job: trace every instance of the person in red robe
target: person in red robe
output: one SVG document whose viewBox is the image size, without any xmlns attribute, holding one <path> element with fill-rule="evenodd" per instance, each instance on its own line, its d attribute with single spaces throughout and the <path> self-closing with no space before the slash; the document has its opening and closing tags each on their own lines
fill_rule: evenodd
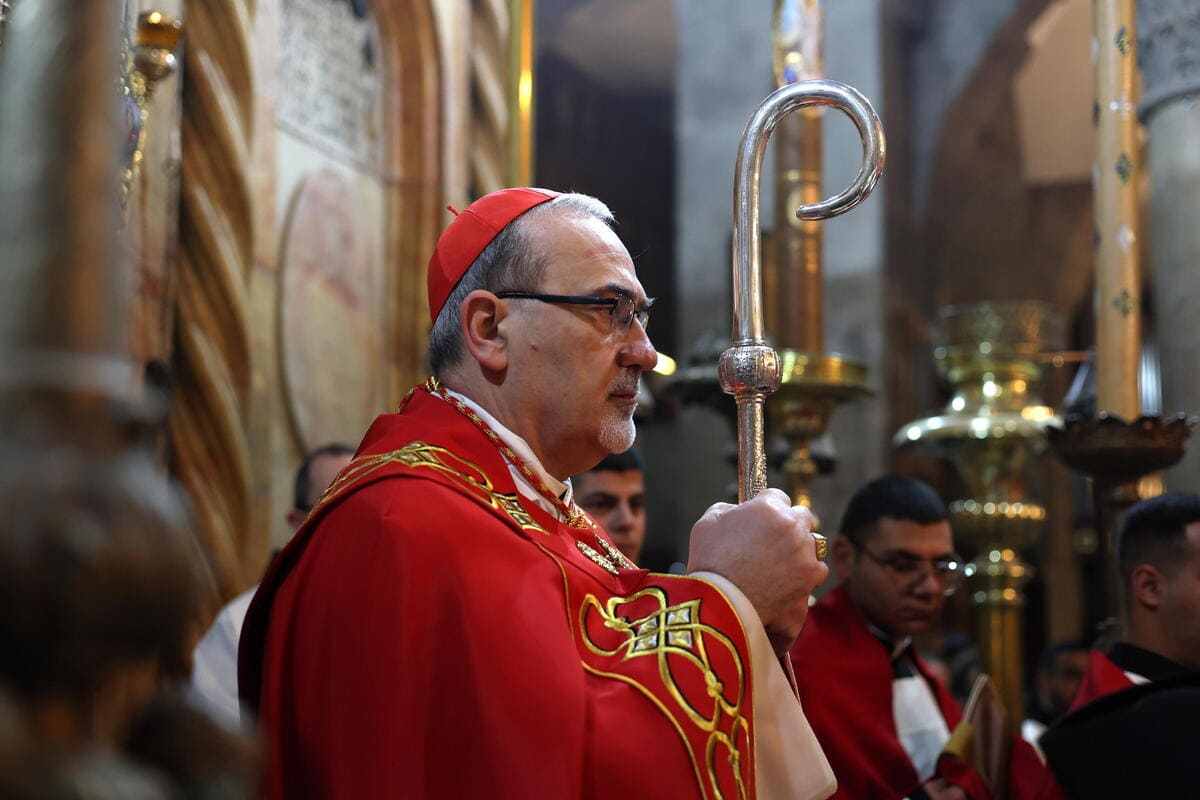
<svg viewBox="0 0 1200 800">
<path fill-rule="evenodd" d="M 864 485 L 850 500 L 832 549 L 831 562 L 841 582 L 814 605 L 791 655 L 805 712 L 839 781 L 835 798 L 924 798 L 985 800 L 991 796 L 986 781 L 965 763 L 942 753 L 962 715 L 958 704 L 912 648 L 912 638 L 928 630 L 961 580 L 963 560 L 956 555 L 945 505 L 931 488 L 916 480 L 889 475 Z M 1052 779 L 1029 746 L 1014 736 L 1008 797 L 1053 797 Z"/>
<path fill-rule="evenodd" d="M 1200 669 L 1200 494 L 1170 493 L 1136 503 L 1127 513 L 1118 532 L 1117 556 L 1123 594 L 1125 638 L 1107 651 L 1091 650 L 1086 674 L 1070 710 L 1075 711 L 1101 697 L 1140 684 L 1171 677 L 1185 671 Z"/>
<path fill-rule="evenodd" d="M 269 571 L 248 613 L 240 648 L 240 691 L 245 705 L 257 712 L 266 742 L 267 798 L 427 797 L 431 798 L 826 797 L 834 790 L 831 771 L 808 725 L 782 660 L 807 615 L 807 596 L 825 577 L 807 511 L 772 489 L 742 505 L 715 504 L 692 529 L 688 576 L 655 575 L 634 567 L 574 501 L 568 477 L 631 445 L 638 377 L 657 360 L 645 330 L 649 304 L 627 251 L 611 228 L 611 213 L 593 197 L 514 188 L 485 196 L 459 214 L 439 240 L 429 271 L 431 378 L 413 390 L 397 412 L 377 418 L 354 456 Z"/>
<path fill-rule="evenodd" d="M 1051 768 L 1070 797 L 1129 796 L 1128 787 L 1137 787 L 1138 797 L 1182 797 L 1194 792 L 1195 778 L 1186 759 L 1177 757 L 1193 748 L 1196 706 L 1200 693 L 1196 688 L 1200 659 L 1200 495 L 1171 493 L 1146 500 L 1130 507 L 1117 534 L 1117 562 L 1121 578 L 1125 638 L 1106 651 L 1092 649 L 1083 681 L 1067 716 L 1051 727 L 1040 740 Z"/>
<path fill-rule="evenodd" d="M 1068 799 L 1095 800 L 1134 798 L 1191 798 L 1197 795 L 1196 744 L 1196 720 L 1200 718 L 1200 671 L 1187 671 L 1123 689 L 1100 697 L 1047 730 L 1040 741 Z"/>
</svg>

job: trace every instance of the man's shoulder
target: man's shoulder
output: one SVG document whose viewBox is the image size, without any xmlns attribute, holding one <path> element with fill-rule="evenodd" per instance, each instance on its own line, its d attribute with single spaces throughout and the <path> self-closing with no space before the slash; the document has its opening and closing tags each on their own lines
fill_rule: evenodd
<svg viewBox="0 0 1200 800">
<path fill-rule="evenodd" d="M 848 633 L 848 626 L 855 624 L 858 620 L 856 615 L 846 613 L 846 598 L 842 596 L 846 590 L 840 585 L 824 595 L 811 606 L 800 638 L 814 639 L 832 635 Z"/>
<path fill-rule="evenodd" d="M 322 521 L 333 513 L 345 514 L 347 508 L 360 512 L 385 513 L 399 505 L 407 513 L 444 510 L 447 503 L 454 503 L 457 496 L 465 501 L 475 500 L 475 505 L 495 507 L 502 501 L 515 497 L 515 484 L 504 462 L 493 448 L 467 447 L 461 442 L 433 443 L 429 436 L 413 437 L 417 431 L 409 430 L 401 437 L 394 431 L 388 436 L 368 435 L 359 451 L 318 502 L 309 518 L 309 524 Z M 432 507 L 427 498 L 437 498 L 438 505 Z"/>
<path fill-rule="evenodd" d="M 348 492 L 317 523 L 319 529 L 328 529 L 346 525 L 378 527 L 399 532 L 435 532 L 445 530 L 461 530 L 465 521 L 475 526 L 494 521 L 501 524 L 483 503 L 476 502 L 450 483 L 438 479 L 437 475 L 400 473 L 386 476 Z"/>
<path fill-rule="evenodd" d="M 858 679 L 874 678 L 876 673 L 889 674 L 886 653 L 870 633 L 866 625 L 853 609 L 843 587 L 839 587 L 829 592 L 810 608 L 801 633 L 791 651 L 791 657 L 796 670 L 834 678 L 854 672 Z"/>
</svg>

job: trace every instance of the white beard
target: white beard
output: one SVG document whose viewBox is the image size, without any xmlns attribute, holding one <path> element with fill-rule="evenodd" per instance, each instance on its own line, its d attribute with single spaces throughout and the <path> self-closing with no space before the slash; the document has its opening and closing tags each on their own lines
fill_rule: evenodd
<svg viewBox="0 0 1200 800">
<path fill-rule="evenodd" d="M 633 418 L 634 405 L 627 414 L 620 412 L 616 412 L 609 415 L 602 422 L 599 433 L 600 444 L 610 453 L 621 453 L 632 447 L 635 440 L 636 430 Z"/>
</svg>

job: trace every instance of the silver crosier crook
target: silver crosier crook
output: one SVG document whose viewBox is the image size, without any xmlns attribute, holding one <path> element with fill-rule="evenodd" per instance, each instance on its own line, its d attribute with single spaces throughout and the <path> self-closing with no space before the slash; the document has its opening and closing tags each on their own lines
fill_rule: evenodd
<svg viewBox="0 0 1200 800">
<path fill-rule="evenodd" d="M 773 129 L 784 116 L 804 106 L 830 106 L 844 112 L 854 123 L 862 140 L 863 160 L 854 182 L 846 189 L 832 198 L 800 206 L 795 213 L 802 220 L 826 219 L 853 209 L 869 195 L 884 170 L 885 142 L 880 119 L 868 100 L 856 89 L 832 80 L 809 80 L 788 84 L 768 96 L 753 113 L 741 137 L 735 173 L 733 244 L 733 333 L 731 346 L 719 357 L 718 374 L 722 389 L 735 397 L 737 412 L 739 503 L 750 499 L 766 488 L 766 462 L 764 450 L 763 406 L 765 397 L 778 389 L 781 382 L 780 358 L 763 337 L 763 314 L 760 253 L 760 180 L 764 152 Z"/>
</svg>

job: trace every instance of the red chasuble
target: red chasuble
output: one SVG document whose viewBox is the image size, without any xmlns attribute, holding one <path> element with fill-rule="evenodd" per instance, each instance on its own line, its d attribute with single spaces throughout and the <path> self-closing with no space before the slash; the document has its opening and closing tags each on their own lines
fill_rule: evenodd
<svg viewBox="0 0 1200 800">
<path fill-rule="evenodd" d="M 905 797 L 922 785 L 897 735 L 893 707 L 893 674 L 890 656 L 855 609 L 846 587 L 836 587 L 811 608 L 805 626 L 791 653 L 803 707 L 837 778 L 838 790 L 833 798 L 885 800 Z M 1009 798 L 1048 798 L 1056 796 L 1051 775 L 1028 745 L 1015 736 L 1009 774 Z M 990 796 L 983 779 L 962 761 L 943 755 L 938 764 L 937 775 L 962 788 L 973 800 L 988 800 Z M 930 686 L 948 727 L 952 732 L 962 717 L 957 702 L 931 673 L 919 657 L 912 655 L 918 670 Z"/>
<path fill-rule="evenodd" d="M 241 642 L 240 679 L 242 700 L 258 712 L 267 744 L 267 796 L 273 798 L 630 798 L 754 797 L 756 735 L 746 633 L 729 600 L 714 585 L 699 579 L 614 568 L 591 520 L 563 524 L 520 496 L 498 448 L 466 417 L 439 397 L 417 389 L 398 414 L 383 415 L 373 424 L 354 458 L 268 573 L 248 615 Z"/>
<path fill-rule="evenodd" d="M 1073 712 L 1096 699 L 1130 687 L 1135 685 L 1116 664 L 1103 653 L 1094 649 L 1090 651 L 1087 668 L 1079 689 L 1067 713 Z"/>
</svg>

